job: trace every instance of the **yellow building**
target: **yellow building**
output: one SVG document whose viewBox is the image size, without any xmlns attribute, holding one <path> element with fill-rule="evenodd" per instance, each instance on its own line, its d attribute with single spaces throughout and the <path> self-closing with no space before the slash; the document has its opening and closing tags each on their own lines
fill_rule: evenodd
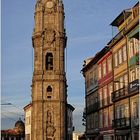
<svg viewBox="0 0 140 140">
<path fill-rule="evenodd" d="M 86 130 L 85 135 L 86 133 L 87 140 L 94 140 L 92 139 L 101 140 L 138 140 L 139 136 L 139 113 L 138 109 L 139 99 L 139 42 L 139 1 L 136 5 L 129 9 L 123 10 L 120 14 L 110 25 L 114 26 L 118 28 L 118 34 L 113 37 L 108 43 L 106 47 L 105 47 L 93 57 L 84 61 L 83 70 L 82 68 L 83 75 L 85 79 L 85 89 L 86 111 Z"/>
<path fill-rule="evenodd" d="M 135 6 L 130 9 L 124 10 L 110 25 L 118 27 L 119 31 L 119 33 L 107 44 L 112 47 L 113 61 L 113 65 L 114 73 L 113 71 L 114 81 L 114 91 L 112 95 L 112 100 L 114 104 L 114 118 L 113 122 L 115 133 L 115 138 L 116 140 L 123 139 L 130 139 L 137 140 L 138 138 L 138 125 L 139 127 L 138 120 L 138 87 L 139 79 L 138 75 L 139 71 L 138 61 L 139 53 L 139 32 L 138 28 L 139 24 L 139 16 L 138 12 L 139 4 L 138 2 Z M 135 122 L 137 124 L 134 124 L 134 120 Z M 135 120 L 132 119 L 135 118 Z"/>
</svg>

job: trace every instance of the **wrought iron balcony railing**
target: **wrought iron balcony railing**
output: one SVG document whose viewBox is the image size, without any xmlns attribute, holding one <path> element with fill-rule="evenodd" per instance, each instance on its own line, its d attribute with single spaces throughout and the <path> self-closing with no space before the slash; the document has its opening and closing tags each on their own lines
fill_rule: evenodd
<svg viewBox="0 0 140 140">
<path fill-rule="evenodd" d="M 126 117 L 122 118 L 114 119 L 112 122 L 112 126 L 115 128 L 123 128 L 131 126 L 130 125 L 130 118 L 129 117 Z"/>
<path fill-rule="evenodd" d="M 128 88 L 126 87 L 124 87 L 120 89 L 113 92 L 112 95 L 112 101 L 114 101 L 127 95 L 128 93 Z"/>
<path fill-rule="evenodd" d="M 139 125 L 139 117 L 137 116 L 138 117 L 133 117 L 131 121 L 132 123 L 132 127 L 140 126 Z"/>
<path fill-rule="evenodd" d="M 99 108 L 99 102 L 98 102 L 94 103 L 94 104 L 87 107 L 86 110 L 86 114 L 88 114 L 96 112 Z"/>
</svg>

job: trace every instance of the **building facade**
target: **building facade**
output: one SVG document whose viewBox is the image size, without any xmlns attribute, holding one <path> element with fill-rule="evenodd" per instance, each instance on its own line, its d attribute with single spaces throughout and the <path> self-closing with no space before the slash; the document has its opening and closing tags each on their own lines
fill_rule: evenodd
<svg viewBox="0 0 140 140">
<path fill-rule="evenodd" d="M 33 33 L 32 37 L 32 41 L 34 52 L 34 69 L 32 81 L 32 99 L 31 130 L 31 140 L 66 140 L 66 109 L 67 99 L 66 90 L 67 86 L 66 82 L 65 65 L 65 55 L 66 41 L 67 39 L 64 27 L 64 6 L 61 0 L 36 0 L 35 11 L 34 17 L 35 21 Z"/>
<path fill-rule="evenodd" d="M 23 121 L 19 118 L 19 120 L 15 123 L 15 127 L 11 129 L 3 130 L 1 130 L 1 140 L 25 140 L 25 125 Z"/>
<path fill-rule="evenodd" d="M 32 108 L 32 104 L 31 103 L 29 104 L 24 107 L 25 119 L 25 139 L 27 140 L 31 140 L 31 118 Z"/>
<path fill-rule="evenodd" d="M 113 80 L 112 57 L 112 53 L 108 47 L 104 47 L 106 48 L 101 51 L 102 53 L 102 57 L 98 60 L 97 65 L 98 63 L 98 82 L 99 86 L 98 95 L 99 105 L 100 103 L 99 110 L 99 127 L 100 135 L 102 135 L 103 139 L 112 140 L 114 136 L 113 137 L 114 131 L 112 129 L 113 110 L 113 106 L 112 101 L 111 94 L 113 90 Z"/>
<path fill-rule="evenodd" d="M 31 123 L 32 107 L 32 103 L 30 103 L 24 107 L 25 119 L 25 140 L 31 140 L 31 128 L 32 124 Z M 73 133 L 74 129 L 73 120 L 73 112 L 75 109 L 72 105 L 68 104 L 67 105 L 67 124 L 66 122 L 67 126 L 67 132 L 66 130 L 67 140 L 73 140 Z"/>
<path fill-rule="evenodd" d="M 73 112 L 75 109 L 72 105 L 68 104 L 67 105 L 67 140 L 73 140 L 73 133 L 74 129 L 73 122 Z"/>
<path fill-rule="evenodd" d="M 139 85 L 138 87 L 139 81 L 139 33 L 138 29 L 139 23 L 139 4 L 138 2 L 135 6 L 129 9 L 123 11 L 111 24 L 112 26 L 116 26 L 118 28 L 119 32 L 112 40 L 112 42 L 115 38 L 115 41 L 108 44 L 108 45 L 112 46 L 111 51 L 112 49 L 113 59 L 113 68 L 114 86 L 114 90 L 112 94 L 112 98 L 114 109 L 114 116 L 113 125 L 115 133 L 115 138 L 116 140 L 125 139 L 132 140 L 130 139 L 136 140 L 139 138 L 138 135 L 138 125 L 139 127 L 138 118 L 138 100 L 139 96 L 138 93 Z M 132 122 L 136 120 L 136 124 Z"/>
<path fill-rule="evenodd" d="M 114 26 L 118 28 L 118 33 L 109 41 L 105 47 L 92 58 L 87 61 L 84 61 L 84 63 L 82 71 L 85 78 L 85 89 L 86 111 L 86 131 L 85 133 L 88 140 L 138 140 L 139 136 L 139 113 L 138 109 L 139 103 L 139 1 L 136 5 L 129 9 L 123 10 L 120 14 L 110 25 Z M 93 126 L 94 122 L 98 124 L 95 130 Z M 94 67 L 96 67 L 98 74 L 94 75 L 95 72 Z M 93 114 L 98 114 L 96 119 Z M 95 98 L 97 102 L 97 106 L 94 102 Z M 94 82 L 96 78 L 97 82 L 98 83 L 94 83 Z M 96 135 L 93 133 L 96 129 Z M 95 88 L 97 90 L 92 90 Z"/>
</svg>

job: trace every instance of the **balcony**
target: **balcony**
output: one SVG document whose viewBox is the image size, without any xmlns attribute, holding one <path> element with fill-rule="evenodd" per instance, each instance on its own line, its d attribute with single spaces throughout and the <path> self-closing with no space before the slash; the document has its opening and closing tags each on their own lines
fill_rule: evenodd
<svg viewBox="0 0 140 140">
<path fill-rule="evenodd" d="M 99 108 L 99 102 L 98 102 L 94 103 L 94 104 L 87 107 L 86 110 L 86 114 L 88 114 L 96 112 Z"/>
<path fill-rule="evenodd" d="M 114 101 L 126 96 L 127 94 L 128 96 L 128 88 L 126 87 L 124 87 L 120 89 L 113 92 L 112 95 L 112 101 Z"/>
<path fill-rule="evenodd" d="M 129 117 L 126 117 L 122 118 L 116 119 L 112 121 L 112 126 L 115 128 L 126 128 L 130 126 L 130 121 Z"/>
</svg>

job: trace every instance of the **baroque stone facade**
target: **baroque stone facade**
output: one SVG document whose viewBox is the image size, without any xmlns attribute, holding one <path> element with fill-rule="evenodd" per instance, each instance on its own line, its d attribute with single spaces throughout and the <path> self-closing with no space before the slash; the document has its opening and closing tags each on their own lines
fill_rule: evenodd
<svg viewBox="0 0 140 140">
<path fill-rule="evenodd" d="M 65 54 L 66 40 L 66 36 L 64 26 L 64 8 L 63 4 L 61 0 L 37 0 L 35 7 L 35 15 L 34 13 L 35 24 L 33 33 L 32 38 L 32 42 L 34 50 L 34 69 L 32 83 L 32 112 L 31 140 L 66 140 L 66 105 L 67 101 L 66 88 L 65 64 L 64 60 Z"/>
</svg>

